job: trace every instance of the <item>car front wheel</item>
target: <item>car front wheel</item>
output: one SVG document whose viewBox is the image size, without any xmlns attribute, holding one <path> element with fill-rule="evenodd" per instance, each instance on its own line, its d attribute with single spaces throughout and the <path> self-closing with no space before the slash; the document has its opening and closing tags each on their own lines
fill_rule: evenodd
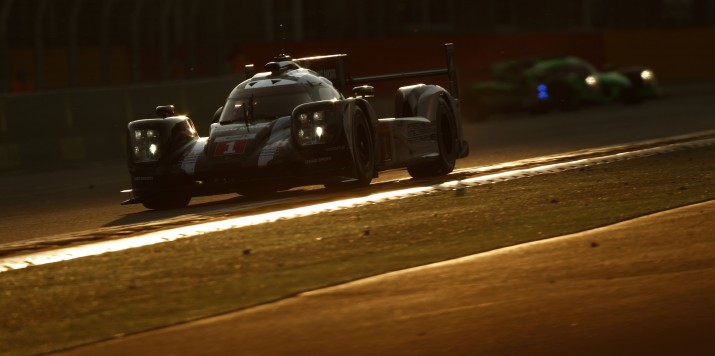
<svg viewBox="0 0 715 356">
<path fill-rule="evenodd" d="M 352 188 L 369 186 L 375 174 L 375 148 L 373 135 L 368 118 L 360 107 L 356 106 L 352 108 L 352 113 L 351 145 L 350 147 L 353 160 L 355 174 L 354 179 L 347 181 L 329 181 L 324 183 L 324 186 L 329 189 L 333 189 Z"/>
</svg>

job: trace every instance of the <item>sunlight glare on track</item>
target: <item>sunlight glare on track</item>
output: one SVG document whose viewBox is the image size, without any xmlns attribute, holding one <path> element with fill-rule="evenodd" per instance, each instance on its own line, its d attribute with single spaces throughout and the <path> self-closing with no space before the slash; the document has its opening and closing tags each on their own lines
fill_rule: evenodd
<svg viewBox="0 0 715 356">
<path fill-rule="evenodd" d="M 692 148 L 715 145 L 715 139 L 711 138 L 642 149 L 581 159 L 489 174 L 427 186 L 376 193 L 363 197 L 359 197 L 254 215 L 202 223 L 152 232 L 147 234 L 28 254 L 0 258 L 0 272 L 4 272 L 24 268 L 135 248 L 216 232 L 290 219 L 377 203 L 450 190 L 458 190 L 481 185 L 551 173 L 556 173 L 592 165 L 602 164 Z M 478 173 L 482 168 L 473 169 Z"/>
</svg>

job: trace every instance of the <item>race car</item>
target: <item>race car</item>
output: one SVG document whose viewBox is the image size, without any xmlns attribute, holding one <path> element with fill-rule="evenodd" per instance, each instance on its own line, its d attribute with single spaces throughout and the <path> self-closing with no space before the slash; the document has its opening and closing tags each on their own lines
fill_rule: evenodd
<svg viewBox="0 0 715 356">
<path fill-rule="evenodd" d="M 628 104 L 633 104 L 658 95 L 660 91 L 653 71 L 647 68 L 639 67 L 627 68 L 615 71 L 599 72 L 588 61 L 572 56 L 565 57 L 533 58 L 497 62 L 491 65 L 492 76 L 496 81 L 474 83 L 470 89 L 470 99 L 478 111 L 478 115 L 485 116 L 495 112 L 526 110 L 533 113 L 544 113 L 554 109 L 569 110 L 579 108 L 586 105 L 601 104 L 619 101 Z"/>
<path fill-rule="evenodd" d="M 328 188 L 367 186 L 384 169 L 406 168 L 412 177 L 418 178 L 448 174 L 454 168 L 456 159 L 468 156 L 469 148 L 462 135 L 453 44 L 446 44 L 447 67 L 430 70 L 352 78 L 349 74 L 345 54 L 295 59 L 283 53 L 265 65 L 265 72 L 254 74 L 252 65 L 246 66 L 247 79 L 236 86 L 214 116 L 208 137 L 199 137 L 191 118 L 176 114 L 172 105 L 158 106 L 155 113 L 160 117 L 129 122 L 127 130 L 128 166 L 132 185 L 131 198 L 121 204 L 141 203 L 148 209 L 168 209 L 186 206 L 192 197 L 233 192 L 243 195 L 255 195 L 275 192 L 299 186 L 321 184 Z M 374 97 L 374 88 L 366 83 L 446 74 L 449 78 L 449 91 L 437 85 L 416 84 L 399 88 L 396 93 L 394 118 L 378 118 L 367 98 Z M 344 96 L 343 91 L 354 84 L 353 97 Z"/>
</svg>

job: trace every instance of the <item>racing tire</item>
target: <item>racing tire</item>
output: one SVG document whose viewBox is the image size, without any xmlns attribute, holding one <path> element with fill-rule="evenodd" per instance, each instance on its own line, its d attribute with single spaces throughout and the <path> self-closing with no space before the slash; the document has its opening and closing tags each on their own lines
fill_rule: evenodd
<svg viewBox="0 0 715 356">
<path fill-rule="evenodd" d="M 352 110 L 351 150 L 354 166 L 354 170 L 355 176 L 353 180 L 347 181 L 329 181 L 324 183 L 325 188 L 330 189 L 334 189 L 355 188 L 369 186 L 376 172 L 375 163 L 375 146 L 373 133 L 368 118 L 360 107 L 354 106 Z"/>
<path fill-rule="evenodd" d="M 440 99 L 437 111 L 437 137 L 439 152 L 439 156 L 436 160 L 425 163 L 409 166 L 407 169 L 410 176 L 416 179 L 437 176 L 446 175 L 453 171 L 459 151 L 458 134 L 455 117 L 450 107 L 444 99 Z"/>
<path fill-rule="evenodd" d="M 163 192 L 149 196 L 142 201 L 142 204 L 145 208 L 155 210 L 164 210 L 181 208 L 187 206 L 191 199 L 191 195 L 184 192 Z"/>
</svg>

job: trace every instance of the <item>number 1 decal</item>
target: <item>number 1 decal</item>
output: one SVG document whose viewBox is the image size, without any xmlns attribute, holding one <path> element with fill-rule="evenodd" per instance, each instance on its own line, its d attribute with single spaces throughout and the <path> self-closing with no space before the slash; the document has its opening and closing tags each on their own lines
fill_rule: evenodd
<svg viewBox="0 0 715 356">
<path fill-rule="evenodd" d="M 246 140 L 241 140 L 239 141 L 217 142 L 216 147 L 214 152 L 214 156 L 218 156 L 235 155 L 244 154 L 247 142 Z"/>
<path fill-rule="evenodd" d="M 226 155 L 231 154 L 235 154 L 235 147 L 236 141 L 232 141 L 227 143 L 227 147 L 223 154 Z"/>
</svg>

